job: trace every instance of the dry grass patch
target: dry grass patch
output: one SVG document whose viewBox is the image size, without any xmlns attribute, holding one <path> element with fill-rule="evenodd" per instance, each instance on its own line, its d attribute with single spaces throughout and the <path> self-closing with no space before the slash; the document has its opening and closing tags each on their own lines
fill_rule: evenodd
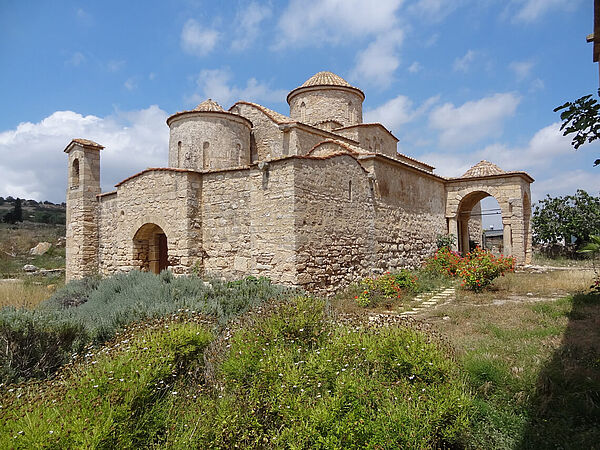
<svg viewBox="0 0 600 450">
<path fill-rule="evenodd" d="M 30 309 L 35 307 L 45 300 L 49 298 L 56 289 L 57 284 L 39 284 L 28 282 L 22 280 L 12 281 L 5 280 L 0 282 L 0 307 L 12 306 L 20 308 L 25 308 Z"/>
</svg>

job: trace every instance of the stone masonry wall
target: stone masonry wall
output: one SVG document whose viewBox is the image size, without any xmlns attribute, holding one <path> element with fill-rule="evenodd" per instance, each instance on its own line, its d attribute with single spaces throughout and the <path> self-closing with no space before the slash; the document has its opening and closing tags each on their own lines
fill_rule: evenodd
<svg viewBox="0 0 600 450">
<path fill-rule="evenodd" d="M 374 217 L 370 186 L 366 173 L 354 158 L 344 155 L 320 159 L 299 159 L 294 161 L 295 169 L 294 181 L 296 201 L 295 209 L 296 221 L 296 266 L 298 274 L 297 283 L 311 292 L 330 292 L 369 274 L 373 263 L 373 223 Z"/>
<path fill-rule="evenodd" d="M 250 165 L 250 124 L 244 119 L 231 114 L 221 113 L 199 112 L 195 113 L 189 113 L 173 119 L 170 128 L 169 155 L 169 167 L 202 170 L 220 169 Z"/>
<path fill-rule="evenodd" d="M 181 172 L 165 170 L 145 172 L 119 185 L 116 194 L 100 197 L 99 210 L 99 258 L 100 274 L 107 275 L 118 272 L 139 269 L 135 262 L 133 239 L 137 231 L 145 224 L 154 224 L 161 228 L 167 237 L 169 267 L 175 274 L 184 274 L 191 273 L 193 266 L 200 256 L 201 242 L 199 206 L 199 200 L 201 193 L 201 175 L 193 172 Z"/>
<path fill-rule="evenodd" d="M 247 275 L 266 276 L 279 283 L 294 284 L 295 279 L 294 258 L 293 174 L 291 162 L 287 160 L 265 166 L 263 170 L 255 168 L 247 170 L 207 174 L 203 175 L 203 200 L 202 205 L 204 272 L 230 278 L 239 278 Z"/>
<path fill-rule="evenodd" d="M 313 90 L 301 90 L 290 99 L 290 117 L 295 120 L 313 126 L 321 122 L 328 120 L 334 120 L 346 126 L 362 123 L 362 97 L 357 93 L 350 90 L 336 89 L 321 88 Z"/>
<path fill-rule="evenodd" d="M 397 164 L 383 160 L 372 159 L 366 164 L 375 176 L 375 221 L 376 255 L 375 260 L 380 271 L 420 267 L 424 260 L 435 252 L 437 235 L 446 233 L 444 194 L 444 185 L 442 181 Z"/>
</svg>

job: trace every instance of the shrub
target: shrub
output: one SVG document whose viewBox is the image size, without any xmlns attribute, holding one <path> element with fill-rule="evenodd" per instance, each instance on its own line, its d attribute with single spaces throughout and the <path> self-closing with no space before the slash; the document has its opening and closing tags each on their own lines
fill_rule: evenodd
<svg viewBox="0 0 600 450">
<path fill-rule="evenodd" d="M 457 252 L 453 252 L 446 248 L 439 249 L 436 255 L 425 261 L 425 269 L 432 272 L 442 274 L 448 277 L 458 277 L 462 278 L 462 285 L 476 292 L 480 292 L 491 284 L 496 278 L 514 270 L 515 263 L 514 258 L 501 256 L 497 257 L 490 252 L 477 247 L 473 251 L 468 253 L 463 258 Z"/>
<path fill-rule="evenodd" d="M 428 271 L 444 275 L 449 277 L 453 277 L 457 275 L 462 259 L 459 253 L 451 250 L 447 247 L 443 247 L 438 250 L 434 256 L 426 260 L 424 267 Z"/>
<path fill-rule="evenodd" d="M 172 272 L 165 271 L 159 275 L 143 272 L 133 272 L 117 275 L 103 280 L 93 279 L 72 282 L 56 292 L 51 298 L 32 311 L 12 309 L 0 310 L 0 336 L 4 339 L 0 357 L 0 383 L 23 380 L 31 377 L 44 378 L 70 360 L 70 354 L 77 352 L 83 343 L 100 344 L 110 339 L 129 324 L 154 318 L 165 317 L 181 311 L 204 313 L 216 318 L 219 324 L 223 325 L 231 318 L 270 298 L 284 298 L 291 293 L 282 287 L 273 285 L 265 278 L 249 278 L 235 282 L 224 282 L 216 280 L 205 281 L 197 277 L 173 277 Z"/>
<path fill-rule="evenodd" d="M 59 382 L 38 383 L 11 388 L 3 397 L 3 419 L 0 423 L 0 447 L 5 448 L 152 448 L 163 443 L 168 433 L 169 412 L 174 403 L 179 401 L 178 390 L 174 383 L 179 377 L 202 364 L 202 353 L 212 338 L 204 326 L 189 320 L 161 321 L 126 330 L 117 340 L 97 351 L 90 349 L 85 357 L 87 364 L 76 365 L 62 374 Z"/>
<path fill-rule="evenodd" d="M 477 246 L 476 249 L 466 255 L 462 260 L 459 271 L 459 275 L 463 281 L 463 285 L 476 292 L 480 292 L 491 284 L 494 279 L 505 274 L 504 273 L 513 271 L 515 263 L 513 257 L 496 257 L 490 252 L 483 250 Z"/>
<path fill-rule="evenodd" d="M 394 274 L 389 272 L 379 277 L 363 279 L 359 284 L 360 293 L 355 298 L 356 302 L 363 307 L 373 306 L 383 301 L 402 297 L 403 292 L 408 292 L 416 290 L 417 277 L 407 270 L 402 270 Z"/>
<path fill-rule="evenodd" d="M 342 325 L 331 322 L 322 299 L 299 298 L 280 306 L 268 317 L 258 317 L 234 332 L 228 340 L 225 357 L 216 367 L 218 384 L 197 399 L 188 399 L 173 422 L 177 428 L 166 445 L 173 447 L 188 446 L 196 448 L 386 448 L 429 448 L 460 447 L 469 425 L 470 397 L 458 367 L 444 351 L 420 332 L 401 327 L 367 328 L 353 324 Z"/>
</svg>

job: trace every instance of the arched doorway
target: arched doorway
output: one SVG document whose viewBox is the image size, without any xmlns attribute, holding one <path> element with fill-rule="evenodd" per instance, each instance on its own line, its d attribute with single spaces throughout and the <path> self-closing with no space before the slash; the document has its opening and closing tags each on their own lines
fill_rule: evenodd
<svg viewBox="0 0 600 450">
<path fill-rule="evenodd" d="M 497 200 L 489 193 L 484 191 L 473 191 L 462 198 L 458 206 L 457 223 L 457 243 L 458 251 L 464 254 L 473 249 L 475 245 L 483 245 L 482 239 L 483 231 L 483 221 L 482 219 L 485 214 L 497 213 L 502 214 Z M 482 210 L 481 201 L 487 198 L 491 198 L 497 201 L 490 202 L 496 207 L 493 212 L 486 206 L 485 212 Z M 505 235 L 500 238 L 502 243 L 498 246 L 502 251 L 505 247 L 504 243 Z"/>
<path fill-rule="evenodd" d="M 141 271 L 149 271 L 157 274 L 168 267 L 168 246 L 167 237 L 162 228 L 155 224 L 151 223 L 147 223 L 138 229 L 133 238 L 133 253 L 134 264 L 139 267 Z"/>
</svg>

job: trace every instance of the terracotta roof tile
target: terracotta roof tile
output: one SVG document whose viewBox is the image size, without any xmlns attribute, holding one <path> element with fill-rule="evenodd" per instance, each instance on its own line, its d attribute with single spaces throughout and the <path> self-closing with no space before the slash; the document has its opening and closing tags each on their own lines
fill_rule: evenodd
<svg viewBox="0 0 600 450">
<path fill-rule="evenodd" d="M 294 123 L 295 121 L 289 117 L 268 108 L 258 104 L 252 102 L 242 101 L 238 101 L 230 108 L 230 112 L 237 104 L 243 104 L 247 105 L 252 106 L 264 113 L 269 119 L 278 124 L 290 123 Z"/>
<path fill-rule="evenodd" d="M 101 149 L 105 148 L 102 145 L 90 140 L 81 138 L 76 138 L 71 141 L 88 147 L 95 147 Z"/>
<path fill-rule="evenodd" d="M 506 172 L 496 165 L 487 161 L 483 160 L 478 163 L 470 168 L 468 171 L 463 174 L 461 178 L 469 178 L 487 176 L 498 175 L 506 173 Z"/>
<path fill-rule="evenodd" d="M 211 111 L 224 112 L 224 109 L 216 102 L 209 98 L 198 105 L 192 110 L 195 111 Z"/>
<path fill-rule="evenodd" d="M 338 75 L 334 73 L 327 71 L 322 71 L 317 73 L 304 82 L 300 87 L 318 86 L 322 85 L 331 86 L 338 86 L 353 87 L 348 82 Z"/>
</svg>

